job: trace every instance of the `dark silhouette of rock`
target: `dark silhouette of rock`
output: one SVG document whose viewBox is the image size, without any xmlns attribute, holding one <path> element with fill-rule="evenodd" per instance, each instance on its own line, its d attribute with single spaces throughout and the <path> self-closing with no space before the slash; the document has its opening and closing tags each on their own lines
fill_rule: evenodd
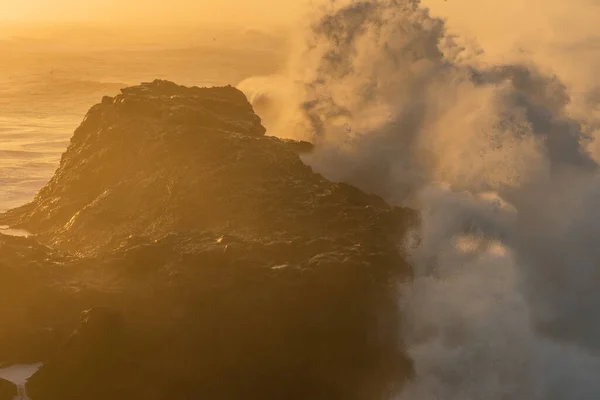
<svg viewBox="0 0 600 400">
<path fill-rule="evenodd" d="M 57 321 L 56 316 L 65 312 L 66 303 L 71 303 L 71 296 L 68 289 L 69 275 L 63 264 L 70 258 L 41 244 L 31 238 L 15 237 L 0 235 L 0 290 L 3 300 L 0 305 L 0 362 L 13 363 L 34 363 L 49 355 L 61 339 L 53 328 Z M 72 320 L 64 324 L 72 329 Z"/>
<path fill-rule="evenodd" d="M 410 269 L 397 249 L 406 228 L 417 222 L 414 211 L 391 207 L 381 199 L 343 183 L 331 183 L 302 163 L 297 154 L 312 151 L 312 144 L 269 138 L 244 95 L 234 87 L 186 88 L 163 80 L 123 89 L 121 94 L 92 107 L 73 137 L 55 175 L 30 204 L 0 215 L 0 223 L 25 228 L 35 233 L 35 239 L 4 239 L 6 252 L 0 255 L 11 266 L 0 270 L 18 285 L 25 285 L 27 276 L 36 276 L 25 306 L 16 306 L 15 315 L 37 309 L 19 329 L 40 329 L 49 325 L 62 340 L 51 355 L 42 352 L 46 365 L 31 379 L 29 391 L 33 400 L 107 399 L 289 399 L 371 399 L 381 397 L 410 375 L 411 367 L 399 343 L 401 321 L 396 310 L 398 280 L 410 278 Z M 48 305 L 54 297 L 61 306 L 59 310 Z"/>
<path fill-rule="evenodd" d="M 17 387 L 11 382 L 4 380 L 0 378 L 0 400 L 12 400 L 16 397 L 18 393 L 17 391 Z"/>
<path fill-rule="evenodd" d="M 87 351 L 92 351 L 96 352 L 100 349 L 118 341 L 122 334 L 124 327 L 124 323 L 121 316 L 117 311 L 107 307 L 95 307 L 81 313 L 81 319 L 78 326 L 67 342 L 63 351 L 73 351 L 80 353 Z"/>
<path fill-rule="evenodd" d="M 119 312 L 108 307 L 95 307 L 81 313 L 79 324 L 57 355 L 48 361 L 28 382 L 28 389 L 30 397 L 37 399 L 65 398 L 74 399 L 78 398 L 109 399 L 145 398 L 139 390 L 143 383 L 132 381 L 132 376 L 135 376 L 136 363 L 130 362 L 131 350 L 131 343 L 128 339 L 125 324 Z M 99 384 L 99 379 L 109 382 L 108 384 Z"/>
</svg>

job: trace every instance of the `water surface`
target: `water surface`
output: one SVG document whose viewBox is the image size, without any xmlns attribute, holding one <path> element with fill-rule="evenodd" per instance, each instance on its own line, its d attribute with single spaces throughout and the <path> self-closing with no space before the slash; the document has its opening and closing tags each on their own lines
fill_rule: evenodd
<svg viewBox="0 0 600 400">
<path fill-rule="evenodd" d="M 4 225 L 0 225 L 0 234 L 11 236 L 22 237 L 27 237 L 31 235 L 31 233 L 25 230 L 21 229 L 14 229 Z"/>
<path fill-rule="evenodd" d="M 13 383 L 18 386 L 25 385 L 28 379 L 39 370 L 39 368 L 44 364 L 40 363 L 34 364 L 18 364 L 12 365 L 8 367 L 0 368 L 0 378 L 7 380 Z"/>
</svg>

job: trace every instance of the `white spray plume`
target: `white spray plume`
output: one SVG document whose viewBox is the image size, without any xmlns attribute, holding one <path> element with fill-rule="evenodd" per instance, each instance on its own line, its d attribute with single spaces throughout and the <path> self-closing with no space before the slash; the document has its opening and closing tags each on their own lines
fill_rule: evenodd
<svg viewBox="0 0 600 400">
<path fill-rule="evenodd" d="M 416 375 L 396 397 L 400 400 L 501 400 L 505 399 L 566 400 L 600 398 L 600 356 L 600 319 L 594 316 L 600 305 L 599 275 L 600 257 L 600 177 L 597 164 L 586 149 L 596 124 L 593 113 L 573 112 L 567 85 L 530 63 L 491 64 L 480 61 L 480 50 L 469 51 L 459 45 L 459 40 L 446 33 L 444 21 L 433 17 L 417 0 L 350 0 L 333 2 L 319 8 L 305 26 L 287 71 L 276 77 L 253 78 L 238 85 L 254 102 L 272 135 L 312 140 L 317 149 L 303 160 L 330 179 L 348 181 L 395 204 L 411 205 L 421 210 L 422 222 L 416 233 L 420 244 L 409 248 L 416 279 L 403 287 L 399 310 L 407 321 L 403 339 L 414 362 Z"/>
</svg>

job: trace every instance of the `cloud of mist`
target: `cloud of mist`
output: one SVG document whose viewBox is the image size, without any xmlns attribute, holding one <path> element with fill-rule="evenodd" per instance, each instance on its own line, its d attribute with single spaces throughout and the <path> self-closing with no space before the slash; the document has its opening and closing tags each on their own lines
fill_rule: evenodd
<svg viewBox="0 0 600 400">
<path fill-rule="evenodd" d="M 588 89 L 585 101 L 572 102 L 572 78 L 565 81 L 535 57 L 504 63 L 490 61 L 478 46 L 466 45 L 461 38 L 448 34 L 444 20 L 434 17 L 416 0 L 345 0 L 322 5 L 300 32 L 288 69 L 278 76 L 251 78 L 238 86 L 248 94 L 272 135 L 310 139 L 317 147 L 304 161 L 330 179 L 348 181 L 364 189 L 379 194 L 392 203 L 410 205 L 421 210 L 422 224 L 413 235 L 419 240 L 406 242 L 415 272 L 414 282 L 403 286 L 399 309 L 407 320 L 404 340 L 415 363 L 416 376 L 396 398 L 416 400 L 514 399 L 551 400 L 590 399 L 600 397 L 600 355 L 600 320 L 594 317 L 600 305 L 598 281 L 600 222 L 600 176 L 591 149 L 598 124 L 596 91 Z"/>
<path fill-rule="evenodd" d="M 431 8 L 433 13 L 447 18 L 446 25 L 450 33 L 459 35 L 460 42 L 467 47 L 482 48 L 486 51 L 478 60 L 483 63 L 492 64 L 531 61 L 548 73 L 556 73 L 568 88 L 571 101 L 567 108 L 568 112 L 587 123 L 584 129 L 596 140 L 586 144 L 596 160 L 600 159 L 600 146 L 597 141 L 600 134 L 600 103 L 594 95 L 600 86 L 597 77 L 597 72 L 600 67 L 600 2 L 593 0 L 531 0 L 526 2 L 518 0 L 483 0 L 476 2 L 465 0 L 442 1 L 436 0 L 423 0 L 423 4 Z"/>
</svg>

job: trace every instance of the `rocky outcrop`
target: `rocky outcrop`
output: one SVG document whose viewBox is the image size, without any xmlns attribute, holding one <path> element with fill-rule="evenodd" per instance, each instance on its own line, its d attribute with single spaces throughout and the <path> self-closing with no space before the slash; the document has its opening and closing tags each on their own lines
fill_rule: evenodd
<svg viewBox="0 0 600 400">
<path fill-rule="evenodd" d="M 3 299 L 0 304 L 0 362 L 23 364 L 33 363 L 49 355 L 58 343 L 57 329 L 72 327 L 72 321 L 64 321 L 59 318 L 72 304 L 72 291 L 70 275 L 65 267 L 69 257 L 38 243 L 35 239 L 0 235 L 0 291 Z"/>
<path fill-rule="evenodd" d="M 174 231 L 207 230 L 230 230 L 245 231 L 252 235 L 271 236 L 276 232 L 286 231 L 291 236 L 351 236 L 356 232 L 364 232 L 365 226 L 389 228 L 382 235 L 392 233 L 388 226 L 397 226 L 396 212 L 377 197 L 367 195 L 348 185 L 330 183 L 302 163 L 297 154 L 300 149 L 307 151 L 309 146 L 264 136 L 265 131 L 243 94 L 234 88 L 184 88 L 168 82 L 158 81 L 123 90 L 122 94 L 93 107 L 75 133 L 55 175 L 30 204 L 6 214 L 0 219 L 39 234 L 45 241 L 65 250 L 89 253 L 98 249 L 115 248 L 132 233 L 157 238 Z"/>
<path fill-rule="evenodd" d="M 407 227 L 417 221 L 413 211 L 391 207 L 379 198 L 346 184 L 329 182 L 302 163 L 298 154 L 312 150 L 312 144 L 269 138 L 243 94 L 234 88 L 186 88 L 162 80 L 129 88 L 93 107 L 74 135 L 54 177 L 29 204 L 1 215 L 0 222 L 35 232 L 35 239 L 11 239 L 10 255 L 0 255 L 0 259 L 26 254 L 20 264 L 24 275 L 42 272 L 29 304 L 42 308 L 26 324 L 31 327 L 51 326 L 63 339 L 32 381 L 29 390 L 33 400 L 107 399 L 243 398 L 258 399 L 374 399 L 410 375 L 410 364 L 399 347 L 400 320 L 396 312 L 397 282 L 410 277 L 410 269 L 396 247 Z M 61 300 L 62 312 L 35 303 L 42 291 Z M 77 384 L 68 386 L 64 380 L 76 372 Z M 81 317 L 78 311 L 100 305 L 88 312 Z"/>
<path fill-rule="evenodd" d="M 70 352 L 75 352 L 79 354 L 85 353 L 90 351 L 106 353 L 102 347 L 111 347 L 110 344 L 117 342 L 122 335 L 124 327 L 124 323 L 120 314 L 115 310 L 105 307 L 96 307 L 82 312 L 80 321 L 78 326 L 65 345 L 63 351 Z"/>
<path fill-rule="evenodd" d="M 130 380 L 135 374 L 127 368 L 136 368 L 135 364 L 127 363 L 131 354 L 131 342 L 127 341 L 124 322 L 119 312 L 107 307 L 95 307 L 81 313 L 79 324 L 73 333 L 54 358 L 50 359 L 28 382 L 28 391 L 31 398 L 38 399 L 66 398 L 71 399 L 81 398 L 117 399 L 145 398 L 140 391 L 141 383 Z M 108 383 L 99 384 L 99 379 Z"/>
<path fill-rule="evenodd" d="M 17 391 L 17 387 L 11 382 L 4 380 L 0 378 L 0 400 L 12 400 L 16 397 L 18 393 Z"/>
</svg>

